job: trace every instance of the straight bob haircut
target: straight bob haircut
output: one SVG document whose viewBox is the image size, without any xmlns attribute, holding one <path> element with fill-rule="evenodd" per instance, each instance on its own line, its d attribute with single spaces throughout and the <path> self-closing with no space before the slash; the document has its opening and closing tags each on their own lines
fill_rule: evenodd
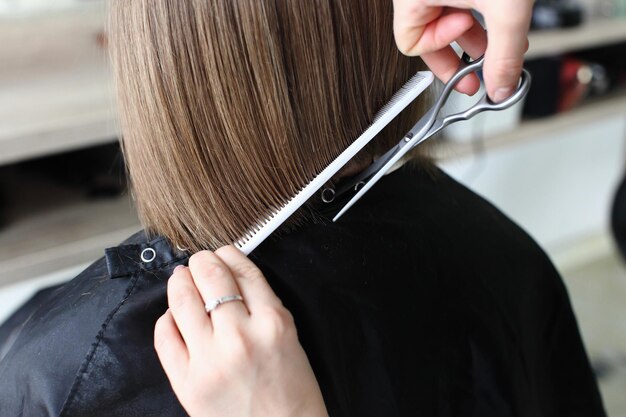
<svg viewBox="0 0 626 417">
<path fill-rule="evenodd" d="M 148 235 L 161 234 L 178 246 L 194 251 L 214 248 L 237 241 L 254 223 L 291 198 L 368 127 L 376 113 L 409 78 L 425 66 L 419 58 L 407 58 L 397 51 L 392 33 L 393 5 L 389 0 L 111 0 L 108 31 L 111 58 L 117 90 L 123 149 L 139 214 Z M 360 163 L 370 162 L 400 139 L 424 111 L 424 99 L 420 99 L 397 118 L 358 156 Z M 299 222 L 307 216 L 300 211 Z"/>
</svg>

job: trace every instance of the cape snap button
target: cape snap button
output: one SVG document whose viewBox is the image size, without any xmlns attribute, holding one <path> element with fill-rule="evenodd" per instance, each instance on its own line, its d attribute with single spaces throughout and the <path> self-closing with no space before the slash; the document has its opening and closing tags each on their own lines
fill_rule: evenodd
<svg viewBox="0 0 626 417">
<path fill-rule="evenodd" d="M 146 263 L 152 262 L 156 257 L 156 252 L 154 249 L 150 248 L 145 248 L 141 253 L 141 260 Z"/>
</svg>

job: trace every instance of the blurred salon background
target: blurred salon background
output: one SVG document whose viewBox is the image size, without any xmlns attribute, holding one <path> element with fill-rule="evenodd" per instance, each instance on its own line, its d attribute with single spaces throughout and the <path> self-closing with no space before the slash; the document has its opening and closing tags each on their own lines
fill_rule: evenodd
<svg viewBox="0 0 626 417">
<path fill-rule="evenodd" d="M 525 102 L 503 113 L 482 114 L 471 121 L 449 127 L 433 149 L 441 168 L 494 203 L 540 242 L 565 279 L 610 417 L 626 417 L 626 202 L 625 168 L 626 156 L 626 0 L 536 1 L 526 67 L 533 73 L 533 86 Z M 127 190 L 124 168 L 120 153 L 111 79 L 107 65 L 104 29 L 105 0 L 0 0 L 0 323 L 23 302 L 44 287 L 66 281 L 140 227 Z M 459 110 L 472 103 L 472 99 L 457 95 L 449 110 Z"/>
</svg>

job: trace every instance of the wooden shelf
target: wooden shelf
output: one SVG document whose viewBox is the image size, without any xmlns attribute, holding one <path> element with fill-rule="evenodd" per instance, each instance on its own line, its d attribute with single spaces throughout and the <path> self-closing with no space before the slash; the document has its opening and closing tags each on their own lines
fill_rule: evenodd
<svg viewBox="0 0 626 417">
<path fill-rule="evenodd" d="M 117 137 L 117 125 L 108 80 L 104 71 L 94 71 L 77 72 L 34 80 L 29 80 L 27 85 L 0 86 L 0 146 L 2 150 L 0 154 L 0 165 L 46 155 L 115 141 Z"/>
<path fill-rule="evenodd" d="M 17 1 L 9 1 L 0 2 L 0 19 L 17 19 L 30 18 L 43 15 L 50 15 L 50 14 L 71 12 L 79 10 L 92 10 L 96 8 L 101 8 L 105 3 L 101 0 L 96 1 L 66 0 L 56 0 L 52 2 Z"/>
<path fill-rule="evenodd" d="M 90 201 L 79 201 L 12 222 L 0 230 L 0 286 L 40 276 L 95 260 L 104 255 L 104 248 L 116 245 L 133 233 L 141 229 L 137 216 L 128 196 Z"/>
<path fill-rule="evenodd" d="M 626 42 L 626 17 L 619 17 L 621 18 L 604 19 L 587 22 L 580 26 L 566 29 L 549 30 L 532 32 L 529 36 L 529 50 L 526 55 L 526 59 L 531 59 L 573 51 L 621 42 Z"/>
<path fill-rule="evenodd" d="M 572 129 L 579 125 L 621 115 L 626 118 L 626 92 L 622 91 L 605 97 L 598 98 L 568 112 L 540 119 L 525 121 L 513 130 L 483 140 L 483 147 L 485 151 L 493 150 L 528 142 L 562 130 Z M 475 146 L 471 143 L 454 142 L 449 140 L 444 140 L 432 147 L 435 158 L 439 160 L 448 160 L 464 158 L 475 153 Z"/>
<path fill-rule="evenodd" d="M 46 14 L 22 19 L 1 19 L 0 36 L 3 41 L 0 47 L 0 115 L 0 165 L 50 154 L 115 141 L 117 136 L 117 128 L 111 78 L 104 50 L 98 45 L 98 36 L 102 33 L 104 22 L 104 10 L 100 6 L 61 13 Z"/>
</svg>

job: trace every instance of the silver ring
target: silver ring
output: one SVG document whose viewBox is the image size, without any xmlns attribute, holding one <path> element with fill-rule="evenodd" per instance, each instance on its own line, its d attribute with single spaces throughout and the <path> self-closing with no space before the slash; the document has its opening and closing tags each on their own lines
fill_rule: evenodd
<svg viewBox="0 0 626 417">
<path fill-rule="evenodd" d="M 243 301 L 242 296 L 238 295 L 228 295 L 230 296 L 225 296 L 208 300 L 205 305 L 205 312 L 210 313 L 214 310 L 220 305 L 228 302 L 235 301 Z"/>
</svg>

